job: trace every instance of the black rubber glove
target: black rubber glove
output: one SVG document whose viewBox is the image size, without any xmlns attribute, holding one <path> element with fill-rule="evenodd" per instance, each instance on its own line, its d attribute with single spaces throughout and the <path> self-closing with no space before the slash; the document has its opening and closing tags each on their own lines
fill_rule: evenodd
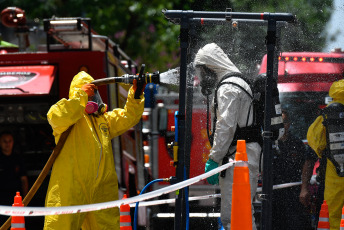
<svg viewBox="0 0 344 230">
<path fill-rule="evenodd" d="M 133 88 L 135 92 L 134 98 L 136 99 L 140 99 L 141 94 L 142 95 L 146 85 L 146 83 L 143 77 L 140 81 L 140 78 L 139 81 L 136 79 L 133 80 Z"/>
</svg>

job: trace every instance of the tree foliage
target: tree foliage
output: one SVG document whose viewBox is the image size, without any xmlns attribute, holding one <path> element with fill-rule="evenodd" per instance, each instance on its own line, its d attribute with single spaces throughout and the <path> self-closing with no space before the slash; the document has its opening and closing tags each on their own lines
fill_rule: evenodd
<svg viewBox="0 0 344 230">
<path fill-rule="evenodd" d="M 287 35 L 282 38 L 282 46 L 284 51 L 320 51 L 325 42 L 324 27 L 330 16 L 332 8 L 332 0 L 290 0 L 286 1 L 274 0 L 225 0 L 221 1 L 217 0 L 143 0 L 139 1 L 131 0 L 32 0 L 28 1 L 18 0 L 2 0 L 0 3 L 1 9 L 11 6 L 16 6 L 25 10 L 28 18 L 32 20 L 36 18 L 41 19 L 55 17 L 88 17 L 92 19 L 92 28 L 100 34 L 108 36 L 119 45 L 126 53 L 140 64 L 145 63 L 148 71 L 158 70 L 163 71 L 179 65 L 179 35 L 180 27 L 166 20 L 162 12 L 163 9 L 210 11 L 224 11 L 229 8 L 236 12 L 287 12 L 297 15 L 298 22 L 295 26 L 289 27 L 283 32 Z M 261 57 L 265 51 L 264 34 L 255 32 L 255 28 L 247 28 L 245 33 L 249 36 L 260 34 L 251 44 L 246 43 L 245 34 L 232 39 L 238 47 L 244 47 L 248 50 L 242 55 L 255 60 Z M 221 28 L 214 27 L 209 29 L 196 28 L 196 34 L 205 41 L 210 37 L 217 38 L 222 35 L 227 36 Z M 235 48 L 231 49 L 235 54 Z M 236 52 L 241 52 L 239 48 Z"/>
<path fill-rule="evenodd" d="M 253 0 L 232 0 L 235 11 L 240 11 L 244 10 L 250 12 L 254 11 L 259 12 L 287 12 L 296 15 L 297 22 L 294 26 L 290 26 L 283 32 L 286 34 L 282 39 L 282 46 L 284 51 L 321 51 L 325 44 L 326 36 L 324 29 L 326 24 L 330 18 L 333 8 L 333 0 L 290 0 L 286 1 L 272 0 L 265 1 Z"/>
</svg>

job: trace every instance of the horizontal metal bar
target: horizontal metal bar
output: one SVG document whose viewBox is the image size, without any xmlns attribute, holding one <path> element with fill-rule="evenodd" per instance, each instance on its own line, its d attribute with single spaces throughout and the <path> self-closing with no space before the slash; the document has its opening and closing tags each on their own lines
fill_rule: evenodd
<svg viewBox="0 0 344 230">
<path fill-rule="evenodd" d="M 261 13 L 238 12 L 227 12 L 205 11 L 194 11 L 190 10 L 186 11 L 180 10 L 164 10 L 163 12 L 166 18 L 170 19 L 193 18 L 218 18 L 229 19 L 227 18 L 236 19 L 248 19 L 263 20 L 267 20 L 274 19 L 275 21 L 279 21 L 294 22 L 295 20 L 295 16 L 290 13 L 267 13 L 269 12 Z"/>
<path fill-rule="evenodd" d="M 239 26 L 240 25 L 250 25 L 267 26 L 268 22 L 263 20 L 245 19 L 234 19 L 230 20 L 218 18 L 192 18 L 188 20 L 190 21 L 189 22 L 194 25 L 200 24 L 198 25 L 219 25 L 232 24 L 233 22 L 237 22 Z M 283 21 L 279 21 L 275 23 L 278 25 L 276 26 L 286 26 L 287 24 L 288 23 Z"/>
</svg>

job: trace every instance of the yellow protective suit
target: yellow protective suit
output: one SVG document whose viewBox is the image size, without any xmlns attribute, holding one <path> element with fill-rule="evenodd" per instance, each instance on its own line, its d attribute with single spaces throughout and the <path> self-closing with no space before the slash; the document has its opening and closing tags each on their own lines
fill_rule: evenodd
<svg viewBox="0 0 344 230">
<path fill-rule="evenodd" d="M 47 114 L 48 120 L 53 130 L 53 134 L 57 143 L 62 133 L 74 124 L 74 126 L 71 131 L 60 154 L 54 163 L 47 193 L 46 200 L 46 207 L 53 207 L 79 205 L 97 203 L 118 200 L 118 184 L 111 144 L 111 139 L 116 136 L 120 135 L 139 122 L 144 109 L 144 98 L 142 94 L 141 99 L 134 99 L 134 91 L 132 87 L 129 91 L 126 106 L 122 109 L 115 109 L 97 117 L 92 115 L 88 115 L 85 111 L 85 107 L 88 100 L 88 95 L 80 88 L 83 84 L 92 82 L 93 78 L 85 72 L 80 72 L 73 79 L 70 88 L 69 99 L 62 99 L 52 106 Z M 104 210 L 91 212 L 68 215 L 60 215 L 46 216 L 44 227 L 45 230 L 70 230 L 89 229 L 95 230 L 102 229 L 120 229 L 119 224 L 119 212 L 118 208 L 113 208 Z"/>
<path fill-rule="evenodd" d="M 328 205 L 329 210 L 330 228 L 332 230 L 338 230 L 340 227 L 341 216 L 342 210 L 344 203 L 344 177 L 339 177 L 336 172 L 335 167 L 331 161 L 327 159 L 327 166 L 325 180 L 325 187 L 324 198 Z M 308 129 L 307 137 L 308 143 L 310 146 L 317 154 L 321 159 L 323 151 L 326 147 L 326 130 L 323 124 L 323 117 L 319 115 L 316 119 Z M 333 102 L 338 102 L 344 104 L 344 80 L 340 80 L 333 83 L 331 87 L 329 92 L 329 96 L 333 98 Z"/>
</svg>

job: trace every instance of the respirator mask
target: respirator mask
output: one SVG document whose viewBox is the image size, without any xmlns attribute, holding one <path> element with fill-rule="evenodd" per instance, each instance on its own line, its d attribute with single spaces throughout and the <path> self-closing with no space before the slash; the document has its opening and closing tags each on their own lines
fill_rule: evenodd
<svg viewBox="0 0 344 230">
<path fill-rule="evenodd" d="M 216 73 L 204 65 L 199 65 L 201 66 L 196 66 L 195 71 L 195 75 L 199 77 L 200 78 L 200 82 L 201 90 L 202 94 L 206 96 L 210 95 L 212 93 L 212 89 L 214 89 L 217 81 L 216 74 Z"/>
<path fill-rule="evenodd" d="M 94 90 L 94 96 L 92 97 L 92 101 L 88 101 L 85 109 L 86 113 L 91 114 L 99 115 L 104 114 L 107 110 L 107 105 L 103 103 L 102 99 L 101 98 L 98 90 Z"/>
</svg>

